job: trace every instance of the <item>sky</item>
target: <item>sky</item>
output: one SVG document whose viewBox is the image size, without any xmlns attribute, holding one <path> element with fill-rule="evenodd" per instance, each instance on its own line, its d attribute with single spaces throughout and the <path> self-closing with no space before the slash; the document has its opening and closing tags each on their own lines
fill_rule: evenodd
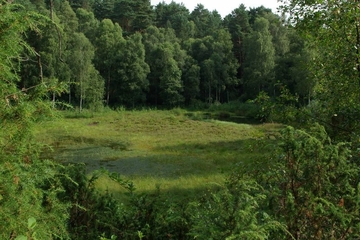
<svg viewBox="0 0 360 240">
<path fill-rule="evenodd" d="M 277 8 L 280 4 L 275 0 L 173 0 L 173 1 L 178 3 L 182 3 L 188 8 L 190 12 L 194 9 L 197 4 L 199 3 L 203 4 L 205 8 L 211 11 L 216 10 L 219 12 L 222 17 L 224 17 L 232 12 L 232 11 L 240 6 L 240 4 L 244 4 L 248 8 L 254 8 L 258 7 L 262 5 L 267 8 L 271 8 L 274 13 L 277 13 Z M 155 0 L 151 0 L 151 5 L 156 6 L 160 2 L 170 3 L 172 0 Z"/>
</svg>

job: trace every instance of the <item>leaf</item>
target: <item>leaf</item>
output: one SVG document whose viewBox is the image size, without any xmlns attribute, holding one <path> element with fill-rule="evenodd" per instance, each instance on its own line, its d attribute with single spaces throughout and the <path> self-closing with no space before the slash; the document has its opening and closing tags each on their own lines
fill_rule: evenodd
<svg viewBox="0 0 360 240">
<path fill-rule="evenodd" d="M 32 217 L 28 219 L 28 228 L 30 229 L 34 229 L 36 225 L 36 219 Z"/>
</svg>

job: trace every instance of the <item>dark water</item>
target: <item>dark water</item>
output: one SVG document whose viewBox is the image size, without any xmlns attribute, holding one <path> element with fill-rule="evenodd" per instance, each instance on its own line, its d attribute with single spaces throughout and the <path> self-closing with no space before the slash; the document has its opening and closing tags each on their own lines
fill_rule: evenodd
<svg viewBox="0 0 360 240">
<path fill-rule="evenodd" d="M 73 163 L 84 163 L 86 166 L 86 172 L 90 173 L 95 170 L 103 168 L 111 172 L 115 172 L 125 176 L 136 175 L 144 175 L 159 176 L 163 177 L 172 176 L 176 173 L 178 166 L 170 162 L 158 161 L 159 156 L 147 156 L 143 153 L 138 153 L 142 156 L 124 157 L 124 150 L 117 149 L 107 146 L 97 146 L 92 144 L 84 146 L 80 144 L 81 145 L 69 146 L 64 146 L 56 148 L 52 153 L 47 152 L 43 156 L 43 158 L 50 158 L 58 162 L 66 164 Z M 167 157 L 171 160 L 171 155 Z M 160 156 L 163 158 L 167 156 Z"/>
</svg>

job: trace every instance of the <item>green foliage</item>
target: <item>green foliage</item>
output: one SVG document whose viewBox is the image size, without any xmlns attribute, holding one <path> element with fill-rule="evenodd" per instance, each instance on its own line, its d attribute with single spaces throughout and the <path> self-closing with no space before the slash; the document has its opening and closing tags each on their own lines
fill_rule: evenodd
<svg viewBox="0 0 360 240">
<path fill-rule="evenodd" d="M 212 11 L 212 12 L 207 9 L 201 4 L 197 4 L 197 5 L 190 15 L 190 20 L 192 20 L 195 24 L 195 37 L 200 38 L 211 35 L 219 29 L 220 29 L 221 25 L 221 17 L 218 13 L 217 11 Z"/>
<path fill-rule="evenodd" d="M 309 105 L 315 96 L 315 92 L 316 80 L 312 74 L 309 70 L 308 65 L 315 57 L 316 53 L 311 47 L 309 43 L 307 43 L 306 39 L 302 38 L 299 32 L 294 29 L 288 29 L 287 36 L 290 41 L 289 51 L 285 53 L 283 57 L 278 57 L 276 67 L 276 79 L 281 79 L 281 85 L 286 85 L 290 92 L 299 96 L 299 103 L 305 106 L 306 104 Z M 279 81 L 275 84 L 278 85 Z"/>
<path fill-rule="evenodd" d="M 348 143 L 332 143 L 322 126 L 317 125 L 308 131 L 296 130 L 290 126 L 284 129 L 279 150 L 265 172 L 260 182 L 267 190 L 267 195 L 270 199 L 268 207 L 274 217 L 285 224 L 289 233 L 296 239 L 335 239 L 348 238 L 353 239 L 359 237 L 359 217 L 358 213 L 359 195 L 358 178 L 360 170 L 352 155 Z"/>
<path fill-rule="evenodd" d="M 183 87 L 181 76 L 182 76 L 181 65 L 181 59 L 177 59 L 183 52 L 178 50 L 179 45 L 177 43 L 173 44 L 170 38 L 175 37 L 173 31 L 165 29 L 159 29 L 155 27 L 151 27 L 147 29 L 147 33 L 144 38 L 144 43 L 147 54 L 146 57 L 146 61 L 150 67 L 150 72 L 149 76 L 150 84 L 150 89 L 149 98 L 153 100 L 155 104 L 161 103 L 169 107 L 179 106 L 184 100 L 181 94 Z"/>
<path fill-rule="evenodd" d="M 100 22 L 99 27 L 96 32 L 95 44 L 97 47 L 95 51 L 95 65 L 101 75 L 105 81 L 106 91 L 106 104 L 109 105 L 110 101 L 114 99 L 118 93 L 117 89 L 116 80 L 118 77 L 117 67 L 119 60 L 119 56 L 120 54 L 119 49 L 125 45 L 125 41 L 122 36 L 122 30 L 118 24 L 114 24 L 110 19 L 105 19 Z"/>
<path fill-rule="evenodd" d="M 27 43 L 40 55 L 24 57 L 21 70 L 21 87 L 36 85 L 39 81 L 39 74 L 46 81 L 52 81 L 68 85 L 67 95 L 50 93 L 54 107 L 60 106 L 59 102 L 66 102 L 71 105 L 78 105 L 78 109 L 88 108 L 95 110 L 101 109 L 103 101 L 113 107 L 121 105 L 134 108 L 146 105 L 172 107 L 182 105 L 189 105 L 199 101 L 210 103 L 224 103 L 242 97 L 245 101 L 259 92 L 252 87 L 258 86 L 269 94 L 273 89 L 272 82 L 276 69 L 278 79 L 283 83 L 296 79 L 291 88 L 291 92 L 298 91 L 309 93 L 308 80 L 300 79 L 304 72 L 296 63 L 292 69 L 285 64 L 293 63 L 290 59 L 297 59 L 297 53 L 302 50 L 302 45 L 293 52 L 289 46 L 292 42 L 288 35 L 288 30 L 279 17 L 267 9 L 260 8 L 248 11 L 243 4 L 223 21 L 217 11 L 210 11 L 200 4 L 190 13 L 183 4 L 171 3 L 160 3 L 153 10 L 148 0 L 113 0 L 99 1 L 95 0 L 69 1 L 38 1 L 16 0 L 25 4 L 27 8 L 49 16 L 52 22 L 41 27 L 42 35 L 27 34 Z M 261 34 L 266 41 L 259 40 L 257 46 L 254 36 L 259 34 L 259 23 L 255 22 L 256 17 L 267 23 Z M 255 54 L 260 48 L 265 54 Z M 159 56 L 167 49 L 164 59 Z M 262 59 L 258 64 L 254 59 L 258 57 Z M 297 78 L 289 78 L 295 71 Z M 277 68 L 272 67 L 274 60 Z M 297 82 L 302 87 L 296 88 Z M 80 45 L 85 47 L 79 50 Z M 265 77 L 254 76 L 259 74 Z"/>
<path fill-rule="evenodd" d="M 200 90 L 199 85 L 200 87 L 200 68 L 196 63 L 194 60 L 188 60 L 185 65 L 184 68 L 185 68 L 182 73 L 182 79 L 184 87 L 184 93 L 183 95 L 185 100 L 185 104 L 189 105 L 191 103 L 199 97 Z"/>
<path fill-rule="evenodd" d="M 99 21 L 96 19 L 95 18 L 94 14 L 92 11 L 88 11 L 82 8 L 78 8 L 76 11 L 76 15 L 78 19 L 79 23 L 79 31 L 84 33 L 87 38 L 93 43 L 96 37 L 96 31 L 93 30 L 96 29 L 97 29 L 99 25 Z"/>
<path fill-rule="evenodd" d="M 137 31 L 141 31 L 145 30 L 148 26 L 152 25 L 154 18 L 154 12 L 152 11 L 151 2 L 147 0 L 116 0 L 114 4 L 114 8 L 111 16 L 114 22 L 118 22 L 127 35 L 133 33 Z"/>
<path fill-rule="evenodd" d="M 246 51 L 246 63 L 244 63 L 244 74 L 243 81 L 246 88 L 247 93 L 249 97 L 259 94 L 262 91 L 270 91 L 273 83 L 275 62 L 275 49 L 272 43 L 272 36 L 270 33 L 269 25 L 269 21 L 262 17 L 258 17 L 255 21 L 253 29 L 253 32 L 249 34 L 244 43 Z"/>
<path fill-rule="evenodd" d="M 28 237 L 35 240 L 37 239 L 36 235 L 36 231 L 34 230 L 36 226 L 36 219 L 32 217 L 28 219 L 28 223 L 27 225 L 28 231 L 27 236 L 30 236 Z M 26 240 L 29 238 L 24 235 L 20 235 L 15 238 L 15 239 L 22 240 Z"/>
<path fill-rule="evenodd" d="M 274 104 L 271 100 L 271 99 L 266 92 L 262 91 L 261 91 L 257 97 L 253 102 L 259 106 L 260 108 L 259 113 L 258 111 L 257 118 L 261 120 L 259 121 L 265 122 L 263 121 L 268 121 L 270 117 L 273 113 L 274 109 Z"/>
<path fill-rule="evenodd" d="M 36 54 L 32 49 L 23 39 L 24 33 L 28 30 L 38 32 L 38 27 L 48 21 L 42 16 L 27 10 L 21 6 L 1 0 L 0 11 L 0 29 L 2 33 L 0 39 L 0 73 L 0 113 L 0 167 L 1 171 L 0 188 L 1 199 L 0 204 L 0 234 L 3 239 L 20 237 L 24 233 L 39 239 L 68 238 L 66 227 L 68 205 L 61 203 L 56 195 L 63 190 L 56 176 L 57 165 L 49 161 L 39 161 L 39 154 L 41 147 L 34 139 L 32 133 L 32 127 L 36 124 L 41 124 L 45 120 L 52 117 L 51 104 L 43 100 L 51 90 L 58 91 L 52 88 L 55 87 L 44 82 L 19 90 L 17 86 L 19 68 L 23 54 Z M 36 228 L 34 229 L 34 219 L 36 219 Z"/>
<path fill-rule="evenodd" d="M 180 104 L 183 100 L 183 97 L 178 93 L 182 90 L 181 77 L 181 72 L 177 65 L 176 61 L 171 59 L 171 55 L 166 55 L 169 54 L 166 50 L 167 49 L 162 49 L 159 54 L 160 54 L 164 66 L 163 66 L 165 70 L 162 74 L 159 79 L 160 81 L 159 85 L 160 89 L 160 96 L 166 105 L 173 107 Z"/>
<path fill-rule="evenodd" d="M 174 29 L 177 37 L 184 40 L 194 36 L 195 31 L 195 27 L 193 22 L 189 20 L 189 15 L 190 17 L 189 10 L 182 4 L 171 2 L 169 5 L 164 2 L 160 2 L 155 8 L 155 12 L 156 18 L 155 17 L 156 26 L 164 28 L 166 27 L 170 27 Z"/>
<path fill-rule="evenodd" d="M 359 239 L 359 140 L 358 131 L 360 111 L 357 102 L 359 95 L 359 48 L 358 3 L 354 1 L 310 1 L 290 0 L 284 9 L 289 11 L 291 26 L 287 26 L 282 19 L 263 7 L 247 10 L 243 4 L 223 21 L 216 11 L 210 12 L 200 3 L 191 14 L 183 5 L 160 3 L 153 11 L 148 0 L 60 1 L 21 1 L 24 6 L 0 0 L 0 223 L 0 237 L 6 239 L 138 239 L 291 239 Z M 47 160 L 38 160 L 42 147 L 34 140 L 32 126 L 43 127 L 43 121 L 53 117 L 57 101 L 65 101 L 61 93 L 68 87 L 69 104 L 78 103 L 78 109 L 89 108 L 81 113 L 65 113 L 72 118 L 93 118 L 102 107 L 103 100 L 114 106 L 137 107 L 144 104 L 160 105 L 171 107 L 188 104 L 211 112 L 188 112 L 178 109 L 163 113 L 160 117 L 144 118 L 152 114 L 149 110 L 137 120 L 120 107 L 110 125 L 108 116 L 100 116 L 102 121 L 83 124 L 99 131 L 84 131 L 79 119 L 61 135 L 74 143 L 81 139 L 83 145 L 96 143 L 124 158 L 132 156 L 148 158 L 149 149 L 156 149 L 156 160 L 178 164 L 191 163 L 191 173 L 198 174 L 198 166 L 211 171 L 220 167 L 230 168 L 232 162 L 239 162 L 239 167 L 219 189 L 212 188 L 202 198 L 176 202 L 158 189 L 144 193 L 137 193 L 132 183 L 125 181 L 117 174 L 97 172 L 88 177 L 84 166 L 63 166 Z M 191 121 L 216 117 L 233 120 L 240 116 L 295 125 L 305 123 L 310 125 L 317 121 L 326 124 L 329 135 L 318 124 L 306 131 L 288 127 L 282 132 L 280 146 L 275 148 L 278 136 L 262 141 L 254 141 L 247 138 L 263 138 L 266 134 L 248 125 L 235 125 L 231 128 L 221 127 L 228 123 Z M 96 184 L 101 176 L 120 186 L 126 192 L 119 201 L 110 191 L 99 192 Z M 230 102 L 242 94 L 241 99 L 256 98 L 248 103 Z M 139 140 L 138 151 L 125 151 L 135 146 L 129 139 Z M 226 136 L 224 142 L 213 142 L 221 135 Z M 178 173 L 169 166 L 167 176 Z M 104 131 L 106 123 L 116 130 Z M 298 110 L 299 104 L 309 104 L 305 109 Z M 199 138 L 207 140 L 203 144 L 195 143 Z M 104 138 L 97 142 L 93 134 Z M 156 139 L 156 145 L 151 145 L 149 139 Z M 300 39 L 299 29 L 307 39 Z M 39 14 L 50 15 L 50 20 Z M 265 159 L 263 151 L 270 157 Z M 47 102 L 50 95 L 53 102 Z"/>
<path fill-rule="evenodd" d="M 64 238 L 68 237 L 67 233 L 66 222 L 68 218 L 67 210 L 69 206 L 59 201 L 57 194 L 63 191 L 61 184 L 56 178 L 56 172 L 54 164 L 48 161 L 42 161 L 36 160 L 36 156 L 24 156 L 24 161 L 30 161 L 21 163 L 16 162 L 16 158 L 12 159 L 8 158 L 5 162 L 3 158 L 1 165 L 2 167 L 2 180 L 0 186 L 1 195 L 0 210 L 1 215 L 0 220 L 3 224 L 0 228 L 1 238 L 7 239 L 10 236 L 15 237 L 27 231 L 28 235 L 33 235 L 40 239 L 56 237 Z M 25 220 L 33 218 L 37 219 L 36 229 L 27 227 Z"/>
<path fill-rule="evenodd" d="M 55 5 L 55 10 L 58 12 L 58 16 L 64 32 L 68 35 L 70 35 L 73 33 L 78 32 L 79 23 L 75 12 L 71 7 L 68 1 L 58 1 Z"/>
<path fill-rule="evenodd" d="M 219 173 L 222 168 L 224 172 L 233 167 L 233 163 L 239 161 L 252 162 L 252 158 L 265 156 L 268 150 L 258 143 L 254 138 L 263 138 L 266 125 L 255 126 L 214 121 L 193 121 L 188 118 L 185 110 L 175 109 L 168 111 L 128 111 L 122 110 L 117 112 L 95 113 L 92 118 L 59 119 L 50 123 L 37 134 L 39 138 L 57 147 L 55 159 L 74 162 L 83 161 L 88 163 L 87 169 L 91 169 L 93 164 L 99 163 L 116 171 L 126 171 L 120 177 L 116 174 L 86 175 L 85 166 L 64 168 L 58 176 L 67 192 L 60 195 L 62 200 L 72 206 L 72 224 L 78 222 L 84 225 L 74 225 L 68 230 L 72 235 L 72 230 L 76 231 L 76 239 L 82 239 L 84 234 L 90 237 L 103 235 L 107 238 L 113 235 L 121 239 L 136 239 L 139 230 L 146 239 L 192 239 L 188 232 L 196 223 L 191 220 L 190 215 L 197 210 L 187 204 L 198 200 L 206 190 L 207 195 L 212 194 L 224 180 L 223 174 Z M 137 189 L 131 192 L 122 186 L 117 179 L 130 179 L 128 170 L 138 174 L 131 177 Z M 124 150 L 114 150 L 109 145 L 123 143 L 126 139 L 129 144 Z M 236 109 L 235 104 L 226 109 Z M 103 207 L 103 202 L 111 202 L 104 205 L 110 209 Z M 200 204 L 198 212 L 203 211 Z M 155 190 L 155 184 L 161 187 Z M 203 198 L 198 202 L 205 202 Z M 199 112 L 199 116 L 204 116 Z"/>
<path fill-rule="evenodd" d="M 101 239 L 135 239 L 137 236 L 143 239 L 167 239 L 170 237 L 176 239 L 184 239 L 188 227 L 184 209 L 179 205 L 161 199 L 158 191 L 153 194 L 139 194 L 135 193 L 135 188 L 132 182 L 123 180 L 118 174 L 101 171 L 94 172 L 90 179 L 86 175 L 84 165 L 71 165 L 66 168 L 66 176 L 60 172 L 59 177 L 63 185 L 65 190 L 60 196 L 62 201 L 71 203 L 70 217 L 68 225 L 68 230 L 72 239 L 95 239 L 101 236 Z M 102 193 L 96 190 L 95 186 L 96 180 L 100 177 L 107 177 L 112 181 L 120 185 L 128 191 L 125 194 L 126 204 L 119 201 L 109 192 Z"/>
<path fill-rule="evenodd" d="M 150 71 L 149 66 L 145 61 L 145 51 L 144 46 L 142 43 L 142 38 L 141 34 L 137 33 L 130 36 L 126 41 L 121 52 L 119 57 L 119 61 L 117 65 L 118 78 L 122 80 L 118 82 L 119 87 L 118 98 L 119 99 L 118 103 L 124 104 L 128 106 L 134 107 L 140 103 L 143 103 L 145 100 L 145 93 L 148 89 L 149 84 L 147 76 Z"/>
<path fill-rule="evenodd" d="M 209 103 L 220 102 L 224 102 L 224 96 L 228 95 L 227 89 L 231 86 L 236 86 L 240 82 L 236 78 L 236 72 L 238 65 L 231 51 L 232 47 L 231 37 L 228 31 L 221 29 L 215 29 L 212 35 L 209 35 L 202 38 L 190 39 L 186 42 L 186 48 L 193 59 L 197 61 L 197 64 L 200 68 L 200 92 L 202 92 L 202 100 Z"/>
<path fill-rule="evenodd" d="M 37 32 L 39 29 L 40 21 L 38 22 L 39 24 L 34 24 L 34 21 L 41 20 L 43 25 L 44 21 L 43 16 L 33 12 L 26 12 L 23 6 L 15 4 L 9 4 L 5 1 L 1 1 L 2 6 L 0 10 L 1 17 L 0 18 L 0 29 L 2 30 L 0 38 L 0 47 L 1 51 L 0 56 L 0 63 L 1 71 L 0 75 L 2 94 L 6 94 L 7 87 L 6 86 L 6 80 L 13 80 L 18 78 L 18 73 L 20 69 L 19 60 L 21 60 L 19 53 L 21 53 L 25 50 L 33 54 L 34 52 L 21 36 L 23 34 L 29 29 Z"/>
<path fill-rule="evenodd" d="M 91 67 L 90 70 L 86 85 L 84 91 L 85 94 L 84 99 L 84 106 L 89 109 L 89 110 L 94 112 L 98 112 L 102 110 L 104 105 L 103 102 L 104 92 L 105 94 L 104 87 L 104 80 L 100 75 L 98 71 L 95 68 Z"/>
<path fill-rule="evenodd" d="M 69 44 L 71 47 L 72 54 L 67 60 L 71 66 L 71 70 L 73 74 L 73 82 L 76 82 L 75 88 L 75 92 L 79 102 L 78 108 L 81 112 L 86 100 L 88 92 L 87 90 L 100 91 L 100 95 L 92 94 L 92 101 L 101 101 L 103 91 L 102 84 L 99 84 L 101 88 L 92 89 L 92 86 L 90 84 L 90 80 L 95 82 L 91 84 L 94 86 L 98 85 L 95 80 L 101 81 L 102 79 L 98 77 L 96 71 L 92 64 L 92 60 L 94 56 L 94 51 L 93 47 L 90 42 L 83 33 L 78 33 L 74 32 L 69 40 Z M 100 97 L 100 99 L 96 99 L 96 97 Z"/>
<path fill-rule="evenodd" d="M 237 78 L 242 78 L 243 74 L 244 66 L 243 66 L 246 61 L 245 58 L 245 52 L 246 50 L 244 46 L 244 41 L 247 37 L 247 35 L 252 31 L 249 21 L 249 14 L 246 9 L 245 5 L 241 4 L 238 8 L 233 10 L 231 14 L 227 15 L 224 20 L 224 25 L 228 28 L 231 35 L 233 46 L 233 53 L 239 64 L 239 68 L 237 74 Z"/>
<path fill-rule="evenodd" d="M 275 122 L 293 125 L 301 126 L 301 124 L 305 124 L 305 122 L 301 122 L 296 118 L 301 114 L 301 110 L 297 106 L 298 100 L 298 96 L 291 94 L 289 90 L 284 86 L 280 86 L 280 92 L 279 96 L 274 99 L 270 98 L 270 96 L 264 91 L 260 92 L 258 96 L 254 100 L 248 101 L 258 106 L 258 110 L 256 118 L 263 122 Z"/>
<path fill-rule="evenodd" d="M 60 171 L 58 176 L 65 190 L 59 194 L 59 198 L 64 202 L 71 205 L 69 218 L 67 228 L 72 239 L 96 239 L 102 234 L 110 237 L 112 233 L 121 236 L 117 233 L 127 232 L 123 230 L 121 224 L 124 220 L 125 210 L 110 193 L 100 194 L 95 188 L 95 182 L 100 175 L 104 173 L 103 171 L 94 172 L 90 178 L 86 175 L 84 164 L 80 165 L 69 165 L 62 171 Z M 131 186 L 131 185 L 116 177 L 116 180 L 126 187 Z M 132 191 L 132 188 L 128 188 Z"/>
<path fill-rule="evenodd" d="M 209 193 L 209 196 L 204 196 L 201 201 L 192 203 L 191 207 L 191 217 L 193 224 L 190 230 L 190 235 L 197 239 L 269 239 L 269 235 L 271 231 L 275 231 L 281 229 L 280 223 L 272 220 L 270 216 L 260 210 L 260 204 L 266 199 L 265 195 L 260 193 L 261 188 L 256 182 L 252 180 L 229 178 L 227 184 L 220 191 Z"/>
<path fill-rule="evenodd" d="M 330 124 L 333 115 L 343 110 L 348 112 L 343 118 L 350 119 L 352 114 L 356 115 L 357 110 L 353 112 L 349 109 L 357 109 L 357 100 L 360 93 L 359 75 L 360 71 L 359 62 L 359 47 L 360 42 L 359 33 L 359 25 L 353 20 L 358 18 L 358 3 L 354 1 L 344 1 L 340 2 L 332 0 L 323 5 L 323 1 L 305 1 L 291 0 L 293 1 L 282 1 L 289 4 L 283 6 L 284 11 L 290 13 L 289 20 L 296 28 L 308 41 L 309 47 L 314 53 L 308 65 L 308 70 L 317 84 L 315 88 L 316 96 L 324 105 L 322 120 Z M 358 125 L 358 121 L 354 119 L 352 125 Z M 356 131 L 356 126 L 349 133 Z M 344 134 L 340 130 L 339 135 Z M 334 136 L 336 135 L 336 131 L 334 131 Z"/>
</svg>

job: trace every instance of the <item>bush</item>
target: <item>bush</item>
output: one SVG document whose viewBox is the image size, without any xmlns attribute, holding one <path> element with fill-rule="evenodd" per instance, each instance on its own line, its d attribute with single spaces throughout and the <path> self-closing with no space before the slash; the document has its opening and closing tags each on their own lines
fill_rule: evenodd
<svg viewBox="0 0 360 240">
<path fill-rule="evenodd" d="M 255 181 L 243 178 L 241 179 L 229 178 L 229 180 L 220 192 L 209 193 L 209 195 L 204 196 L 202 200 L 192 203 L 190 208 L 192 224 L 189 235 L 196 239 L 268 239 L 271 232 L 279 230 L 283 227 L 277 222 L 272 220 L 270 216 L 265 213 L 260 211 L 259 205 L 266 199 L 265 195 L 261 193 L 261 187 Z"/>
<path fill-rule="evenodd" d="M 56 166 L 49 161 L 39 160 L 32 156 L 28 156 L 28 162 L 20 162 L 15 158 L 0 159 L 1 178 L 0 185 L 0 239 L 14 239 L 21 235 L 30 235 L 35 236 L 39 239 L 49 239 L 58 238 L 67 239 L 69 236 L 67 232 L 66 222 L 69 216 L 68 211 L 69 205 L 59 200 L 57 193 L 64 191 L 56 176 Z M 33 221 L 30 227 L 28 221 Z"/>
<path fill-rule="evenodd" d="M 192 100 L 188 107 L 186 107 L 190 110 L 197 111 L 201 110 L 205 110 L 209 108 L 209 104 L 205 102 L 198 100 L 194 100 L 196 99 Z"/>
<path fill-rule="evenodd" d="M 70 212 L 70 217 L 68 223 L 68 231 L 72 239 L 98 239 L 101 235 L 104 237 L 111 237 L 113 234 L 121 238 L 118 239 L 124 239 L 127 233 L 126 223 L 126 210 L 121 203 L 116 200 L 111 194 L 107 192 L 103 194 L 99 192 L 95 189 L 95 183 L 99 176 L 108 173 L 104 171 L 100 171 L 94 172 L 90 178 L 86 174 L 84 164 L 70 164 L 61 171 L 58 176 L 65 190 L 65 191 L 59 194 L 59 197 L 62 201 L 71 205 Z M 131 192 L 133 191 L 131 183 L 123 181 L 116 176 L 115 179 Z"/>
<path fill-rule="evenodd" d="M 268 205 L 272 216 L 287 226 L 287 230 L 296 239 L 358 239 L 360 235 L 358 207 L 360 203 L 359 184 L 358 180 L 360 169 L 352 155 L 348 144 L 342 143 L 333 144 L 322 126 L 316 125 L 309 131 L 296 130 L 289 126 L 282 132 L 282 141 L 277 152 L 278 157 L 264 174 L 262 180 L 257 173 L 257 178 L 267 191 L 270 200 Z M 278 235 L 273 237 L 281 239 Z"/>
<path fill-rule="evenodd" d="M 236 110 L 235 113 L 238 116 L 243 116 L 247 118 L 254 119 L 256 119 L 259 113 L 260 109 L 256 104 L 249 102 L 245 102 L 247 103 L 241 103 Z"/>
<path fill-rule="evenodd" d="M 85 175 L 85 166 L 81 164 L 73 165 L 73 164 L 66 167 L 59 177 L 64 187 L 65 191 L 58 195 L 63 202 L 71 204 L 70 217 L 68 224 L 68 230 L 72 239 L 98 239 L 101 235 L 102 239 L 118 238 L 119 239 L 136 239 L 140 234 L 143 239 L 185 239 L 188 232 L 188 220 L 184 209 L 186 205 L 176 204 L 162 198 L 159 190 L 151 194 L 136 194 L 135 189 L 131 182 L 125 181 L 120 178 L 118 174 L 101 171 L 96 172 L 90 178 Z M 111 194 L 107 192 L 103 193 L 96 191 L 95 182 L 100 175 L 106 175 L 127 189 L 127 199 L 125 203 L 118 200 Z"/>
</svg>

